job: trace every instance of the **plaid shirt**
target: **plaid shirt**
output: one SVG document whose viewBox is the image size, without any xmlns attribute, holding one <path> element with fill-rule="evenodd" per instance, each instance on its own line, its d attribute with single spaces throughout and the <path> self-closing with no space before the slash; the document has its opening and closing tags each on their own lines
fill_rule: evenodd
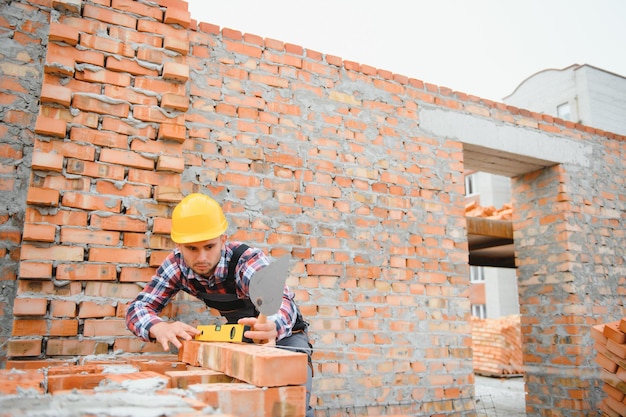
<svg viewBox="0 0 626 417">
<path fill-rule="evenodd" d="M 196 274 L 185 262 L 179 250 L 175 249 L 163 262 L 156 272 L 149 284 L 143 289 L 129 306 L 126 316 L 126 325 L 131 332 L 145 340 L 150 340 L 149 331 L 152 326 L 163 321 L 158 315 L 173 297 L 181 290 L 195 296 L 199 294 L 196 288 L 203 288 L 206 293 L 216 293 L 223 294 L 227 293 L 225 283 L 228 272 L 228 264 L 235 248 L 242 243 L 236 242 L 227 242 L 222 250 L 221 257 L 216 267 L 213 275 L 207 277 Z M 235 275 L 236 292 L 239 299 L 249 299 L 249 284 L 251 276 L 258 270 L 270 263 L 269 259 L 260 249 L 250 248 L 243 253 L 239 260 Z M 283 292 L 283 299 L 281 307 L 277 313 L 268 317 L 268 321 L 273 320 L 277 325 L 277 340 L 290 336 L 298 314 L 298 310 L 293 298 L 293 294 L 286 285 Z M 196 280 L 200 285 L 189 285 L 190 280 Z"/>
</svg>

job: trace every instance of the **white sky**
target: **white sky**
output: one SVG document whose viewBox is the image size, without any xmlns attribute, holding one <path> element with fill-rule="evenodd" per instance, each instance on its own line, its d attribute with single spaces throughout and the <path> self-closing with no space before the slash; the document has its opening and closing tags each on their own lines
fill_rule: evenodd
<svg viewBox="0 0 626 417">
<path fill-rule="evenodd" d="M 293 44 L 327 54 L 481 97 L 497 101 L 512 93 L 521 82 L 538 71 L 549 68 L 563 68 L 573 64 L 589 64 L 626 77 L 626 1 L 622 0 L 314 0 L 188 0 L 191 17 L 199 21 Z"/>
</svg>

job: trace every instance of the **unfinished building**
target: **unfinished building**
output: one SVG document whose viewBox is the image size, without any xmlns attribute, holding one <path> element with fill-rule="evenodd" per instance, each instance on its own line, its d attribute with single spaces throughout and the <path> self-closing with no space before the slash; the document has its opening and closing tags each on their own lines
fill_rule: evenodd
<svg viewBox="0 0 626 417">
<path fill-rule="evenodd" d="M 0 85 L 3 99 L 0 109 L 2 274 L 0 352 L 3 368 L 78 362 L 80 357 L 120 353 L 161 352 L 158 346 L 136 339 L 124 326 L 122 312 L 173 246 L 168 234 L 171 210 L 188 192 L 206 192 L 224 204 L 234 239 L 251 242 L 274 254 L 290 253 L 296 261 L 288 282 L 310 324 L 315 351 L 314 405 L 318 411 L 360 406 L 381 414 L 387 406 L 406 406 L 413 414 L 470 415 L 473 393 L 467 223 L 464 210 L 464 170 L 478 170 L 511 177 L 514 210 L 513 225 L 521 316 L 528 415 L 587 416 L 604 396 L 593 346 L 591 326 L 622 319 L 625 276 L 626 141 L 623 136 L 495 102 L 299 46 L 193 20 L 183 0 L 40 0 L 1 2 Z M 182 296 L 165 311 L 166 316 L 201 325 L 210 315 L 199 301 Z"/>
</svg>

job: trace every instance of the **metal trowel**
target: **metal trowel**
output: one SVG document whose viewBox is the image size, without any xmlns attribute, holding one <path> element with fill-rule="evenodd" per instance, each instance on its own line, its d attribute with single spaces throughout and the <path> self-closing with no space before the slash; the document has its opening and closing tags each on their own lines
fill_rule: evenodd
<svg viewBox="0 0 626 417">
<path fill-rule="evenodd" d="M 282 303 L 284 288 L 289 268 L 290 255 L 285 255 L 254 273 L 250 280 L 249 289 L 250 299 L 260 313 L 257 319 L 259 324 L 267 322 L 267 317 L 277 313 Z"/>
</svg>

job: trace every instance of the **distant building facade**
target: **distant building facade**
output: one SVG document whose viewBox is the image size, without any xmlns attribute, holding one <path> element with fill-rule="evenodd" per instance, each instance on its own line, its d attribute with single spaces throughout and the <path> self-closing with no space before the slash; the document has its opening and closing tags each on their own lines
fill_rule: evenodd
<svg viewBox="0 0 626 417">
<path fill-rule="evenodd" d="M 575 64 L 562 69 L 546 69 L 533 74 L 525 80 L 508 96 L 503 98 L 503 102 L 516 107 L 546 114 L 566 120 L 601 129 L 608 132 L 626 135 L 626 77 L 586 64 L 582 65 Z"/>
</svg>

